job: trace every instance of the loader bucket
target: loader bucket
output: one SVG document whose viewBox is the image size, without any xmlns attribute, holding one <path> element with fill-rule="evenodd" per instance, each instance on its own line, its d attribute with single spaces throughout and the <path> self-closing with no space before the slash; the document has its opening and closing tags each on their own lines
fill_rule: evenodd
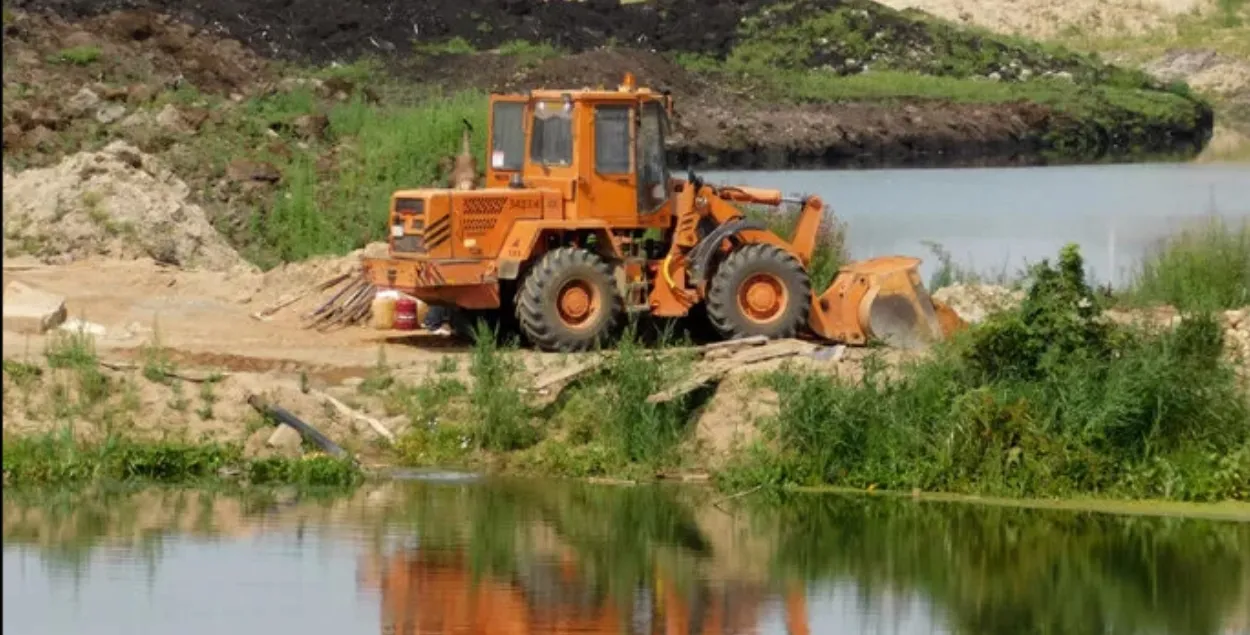
<svg viewBox="0 0 1250 635">
<path fill-rule="evenodd" d="M 875 338 L 893 347 L 907 349 L 922 348 L 945 337 L 962 327 L 962 320 L 949 308 L 934 302 L 921 281 L 918 269 L 921 259 L 901 256 L 889 256 L 853 263 L 841 268 L 832 285 L 821 295 L 813 298 L 809 326 L 816 335 L 828 340 L 853 345 L 862 345 Z"/>
</svg>

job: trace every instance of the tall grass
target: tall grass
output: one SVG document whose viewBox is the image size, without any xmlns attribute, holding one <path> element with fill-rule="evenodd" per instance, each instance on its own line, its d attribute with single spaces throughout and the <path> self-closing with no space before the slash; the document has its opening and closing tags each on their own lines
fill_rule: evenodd
<svg viewBox="0 0 1250 635">
<path fill-rule="evenodd" d="M 1135 276 L 1126 294 L 1127 299 L 1139 304 L 1169 304 L 1183 311 L 1229 309 L 1250 305 L 1250 220 L 1243 219 L 1239 224 L 1215 217 L 1196 227 L 1184 230 L 1163 240 L 1147 255 Z"/>
<path fill-rule="evenodd" d="M 641 345 L 636 334 L 636 327 L 631 324 L 622 335 L 601 379 L 604 385 L 600 427 L 603 438 L 611 449 L 625 462 L 657 466 L 673 458 L 671 453 L 685 432 L 688 412 L 686 405 L 689 395 L 672 402 L 648 403 L 648 397 L 673 385 L 690 372 L 689 360 L 667 350 L 668 334 L 661 334 L 659 346 L 648 348 Z"/>
<path fill-rule="evenodd" d="M 934 355 L 892 371 L 871 363 L 860 381 L 850 382 L 786 370 L 774 375 L 771 382 L 780 399 L 780 411 L 769 431 L 779 451 L 751 454 L 726 475 L 730 480 L 786 482 L 1039 496 L 1075 493 L 1187 499 L 1250 498 L 1250 407 L 1231 364 L 1222 357 L 1222 327 L 1214 315 L 1196 314 L 1172 331 L 1113 326 L 1099 319 L 1098 297 L 1086 286 L 1083 264 L 1075 247 L 1068 247 L 1055 267 L 1044 261 L 1030 271 L 1028 294 L 1019 309 L 999 314 L 934 351 Z"/>
<path fill-rule="evenodd" d="M 473 430 L 478 445 L 483 449 L 501 451 L 520 449 L 533 444 L 537 439 L 537 431 L 531 423 L 531 411 L 522 394 L 519 381 L 524 368 L 513 346 L 500 347 L 498 334 L 483 321 L 476 323 L 474 335 L 475 341 L 469 371 L 474 381 L 468 395 L 474 418 Z"/>
<path fill-rule="evenodd" d="M 371 241 L 384 239 L 389 199 L 394 190 L 433 186 L 438 181 L 438 162 L 442 156 L 458 153 L 464 118 L 474 124 L 473 149 L 484 166 L 486 105 L 485 94 L 467 92 L 450 95 L 422 95 L 405 104 L 375 106 L 358 97 L 328 110 L 330 141 L 344 141 L 316 152 L 294 153 L 283 165 L 283 184 L 269 207 L 254 214 L 249 257 L 265 266 L 312 256 L 350 251 Z M 261 120 L 284 120 L 315 112 L 315 102 L 306 90 L 271 97 L 253 105 L 253 116 Z M 333 159 L 330 170 L 323 162 Z M 282 157 L 271 157 L 282 164 Z"/>
</svg>

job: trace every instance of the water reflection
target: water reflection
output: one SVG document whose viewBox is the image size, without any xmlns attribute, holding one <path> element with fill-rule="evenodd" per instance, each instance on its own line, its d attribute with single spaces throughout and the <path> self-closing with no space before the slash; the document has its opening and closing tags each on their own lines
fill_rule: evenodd
<svg viewBox="0 0 1250 635">
<path fill-rule="evenodd" d="M 540 481 L 494 481 L 477 484 L 391 484 L 338 498 L 232 496 L 185 490 L 156 490 L 88 497 L 34 498 L 6 492 L 4 506 L 5 633 L 212 631 L 222 622 L 185 620 L 187 614 L 226 614 L 241 631 L 357 632 L 500 635 L 518 633 L 647 634 L 968 633 L 1245 633 L 1250 593 L 1250 524 L 970 506 L 848 496 L 761 496 L 713 507 L 707 491 L 670 488 L 610 488 Z"/>
</svg>

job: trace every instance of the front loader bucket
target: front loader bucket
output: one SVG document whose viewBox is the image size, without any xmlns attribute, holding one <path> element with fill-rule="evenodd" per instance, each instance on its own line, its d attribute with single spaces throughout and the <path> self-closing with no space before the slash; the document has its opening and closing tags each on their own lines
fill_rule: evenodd
<svg viewBox="0 0 1250 635">
<path fill-rule="evenodd" d="M 962 322 L 954 312 L 932 299 L 921 281 L 918 269 L 921 259 L 901 256 L 888 256 L 858 262 L 842 267 L 830 288 L 818 297 L 814 297 L 808 325 L 816 335 L 828 340 L 853 345 L 862 345 L 876 338 L 893 347 L 907 349 L 922 348 L 945 337 L 962 327 Z"/>
</svg>

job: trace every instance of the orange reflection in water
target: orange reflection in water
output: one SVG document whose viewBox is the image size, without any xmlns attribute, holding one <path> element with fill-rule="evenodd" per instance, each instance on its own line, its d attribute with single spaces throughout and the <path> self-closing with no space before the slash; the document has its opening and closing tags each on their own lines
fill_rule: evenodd
<svg viewBox="0 0 1250 635">
<path fill-rule="evenodd" d="M 404 550 L 368 567 L 365 585 L 381 590 L 382 633 L 389 635 L 539 635 L 745 635 L 758 633 L 760 616 L 770 593 L 758 584 L 728 582 L 713 590 L 705 587 L 692 594 L 682 594 L 657 571 L 656 582 L 640 610 L 624 610 L 612 599 L 592 593 L 580 576 L 573 558 L 537 563 L 511 580 L 484 575 L 475 580 L 464 550 Z M 791 635 L 808 635 L 803 585 L 793 585 L 787 590 L 785 605 L 787 631 Z"/>
</svg>

